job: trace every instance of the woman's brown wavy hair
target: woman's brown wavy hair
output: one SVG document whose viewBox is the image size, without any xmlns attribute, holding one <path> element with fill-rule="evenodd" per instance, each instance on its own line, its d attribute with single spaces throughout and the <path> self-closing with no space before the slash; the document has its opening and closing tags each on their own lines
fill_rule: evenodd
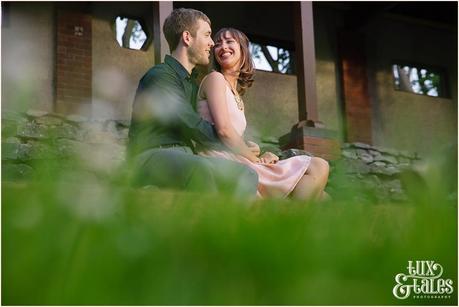
<svg viewBox="0 0 459 307">
<path fill-rule="evenodd" d="M 213 39 L 215 43 L 220 42 L 227 31 L 241 46 L 241 54 L 242 62 L 239 73 L 238 82 L 238 93 L 242 96 L 246 91 L 250 87 L 251 87 L 254 81 L 253 77 L 254 75 L 254 66 L 249 48 L 249 40 L 246 35 L 242 32 L 236 29 L 232 28 L 222 28 L 215 34 Z M 215 58 L 215 54 L 213 52 L 213 65 L 216 71 L 221 72 L 221 68 Z"/>
</svg>

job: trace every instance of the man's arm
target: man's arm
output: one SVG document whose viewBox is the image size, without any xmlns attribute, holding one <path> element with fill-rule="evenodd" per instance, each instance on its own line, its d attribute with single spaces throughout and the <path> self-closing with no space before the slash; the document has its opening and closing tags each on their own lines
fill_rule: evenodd
<svg viewBox="0 0 459 307">
<path fill-rule="evenodd" d="M 164 71 L 157 71 L 145 76 L 141 83 L 138 96 L 136 99 L 138 117 L 145 117 L 154 119 L 165 125 L 179 129 L 182 135 L 195 141 L 202 144 L 215 143 L 221 143 L 212 124 L 202 119 L 196 111 L 192 107 L 186 96 L 180 80 L 172 73 Z"/>
</svg>

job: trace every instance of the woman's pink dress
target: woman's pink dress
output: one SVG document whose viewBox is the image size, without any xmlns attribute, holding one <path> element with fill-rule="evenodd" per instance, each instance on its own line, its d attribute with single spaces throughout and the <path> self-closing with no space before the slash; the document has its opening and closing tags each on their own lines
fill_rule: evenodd
<svg viewBox="0 0 459 307">
<path fill-rule="evenodd" d="M 263 198 L 268 197 L 285 197 L 289 195 L 308 169 L 311 159 L 311 157 L 305 155 L 292 157 L 285 160 L 281 160 L 274 164 L 255 163 L 240 155 L 235 154 L 231 152 L 211 150 L 200 152 L 201 156 L 208 156 L 228 159 L 245 164 L 257 172 L 259 177 L 258 192 L 258 196 Z M 235 130 L 239 135 L 243 136 L 245 130 L 247 125 L 245 115 L 243 110 L 238 109 L 234 96 L 228 84 L 226 87 L 226 100 L 229 116 Z M 197 105 L 198 111 L 202 118 L 212 123 L 214 122 L 206 100 L 200 100 Z"/>
</svg>

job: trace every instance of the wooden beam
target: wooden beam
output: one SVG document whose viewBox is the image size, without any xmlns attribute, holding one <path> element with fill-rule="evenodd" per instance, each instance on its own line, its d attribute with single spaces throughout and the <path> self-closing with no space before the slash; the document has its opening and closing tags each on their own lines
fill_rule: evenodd
<svg viewBox="0 0 459 307">
<path fill-rule="evenodd" d="M 154 1 L 153 4 L 153 31 L 154 53 L 154 57 L 155 64 L 161 63 L 164 59 L 165 55 L 170 53 L 168 44 L 164 36 L 162 29 L 165 19 L 169 16 L 173 9 L 173 5 L 172 1 Z"/>
<path fill-rule="evenodd" d="M 301 1 L 294 3 L 295 46 L 298 96 L 299 112 L 299 120 L 311 120 L 315 122 L 319 121 L 317 104 L 316 81 L 315 75 L 316 73 L 316 64 L 315 51 L 314 36 L 313 13 L 312 2 Z"/>
</svg>

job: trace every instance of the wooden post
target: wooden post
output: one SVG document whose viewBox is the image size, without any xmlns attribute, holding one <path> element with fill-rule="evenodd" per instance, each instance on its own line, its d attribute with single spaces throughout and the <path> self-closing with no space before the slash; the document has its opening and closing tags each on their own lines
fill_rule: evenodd
<svg viewBox="0 0 459 307">
<path fill-rule="evenodd" d="M 162 29 L 165 19 L 169 16 L 173 9 L 173 5 L 172 1 L 154 1 L 153 4 L 153 31 L 154 53 L 154 60 L 155 64 L 161 63 L 164 59 L 165 55 L 170 53 L 168 44 L 164 36 Z"/>
<path fill-rule="evenodd" d="M 305 150 L 311 154 L 329 160 L 339 159 L 340 155 L 340 145 L 338 140 L 336 131 L 326 129 L 323 123 L 319 121 L 316 86 L 316 67 L 312 2 L 307 2 L 301 1 L 293 4 L 294 8 L 294 20 L 296 63 L 299 116 L 299 122 L 293 126 L 290 133 L 280 138 L 280 144 L 283 149 L 294 148 L 299 148 Z"/>
<path fill-rule="evenodd" d="M 294 4 L 295 45 L 297 78 L 299 117 L 299 121 L 306 120 L 311 120 L 315 122 L 319 121 L 317 104 L 316 81 L 315 77 L 316 71 L 313 16 L 312 2 L 301 1 Z"/>
</svg>

